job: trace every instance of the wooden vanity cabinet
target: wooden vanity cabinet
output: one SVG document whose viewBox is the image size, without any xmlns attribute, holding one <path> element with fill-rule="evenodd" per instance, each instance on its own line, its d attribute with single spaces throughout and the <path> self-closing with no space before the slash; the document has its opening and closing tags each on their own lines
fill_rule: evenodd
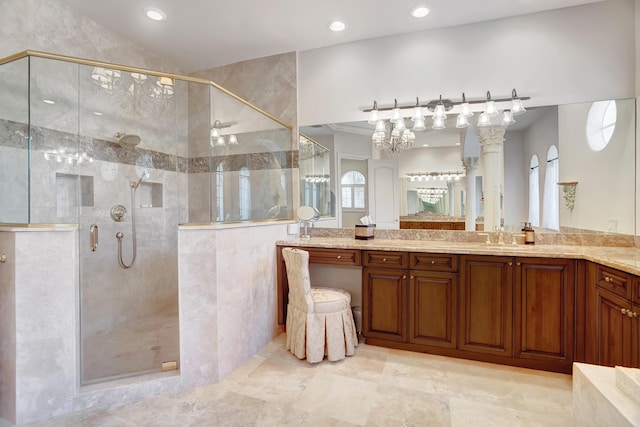
<svg viewBox="0 0 640 427">
<path fill-rule="evenodd" d="M 570 371 L 574 353 L 575 260 L 487 256 L 463 256 L 461 260 L 460 311 L 460 327 L 459 350 L 521 360 L 520 365 L 527 365 L 526 361 L 531 361 L 531 365 L 551 370 Z"/>
<path fill-rule="evenodd" d="M 576 261 L 563 259 L 515 258 L 515 291 L 514 354 L 516 358 L 550 363 L 557 367 L 562 365 L 569 371 L 574 360 L 574 340 L 575 330 L 574 321 Z"/>
<path fill-rule="evenodd" d="M 363 304 L 364 326 L 363 335 L 369 338 L 443 348 L 457 348 L 457 277 L 458 255 L 375 251 L 363 251 L 363 298 L 367 303 Z"/>
<path fill-rule="evenodd" d="M 363 263 L 363 335 L 368 338 L 379 339 L 395 342 L 407 342 L 408 333 L 407 312 L 408 290 L 408 272 L 409 258 L 406 252 L 370 251 L 363 251 L 362 257 Z"/>
<path fill-rule="evenodd" d="M 586 326 L 585 351 L 587 362 L 607 366 L 613 366 L 640 367 L 640 357 L 638 347 L 640 343 L 640 304 L 635 304 L 638 300 L 638 278 L 631 275 L 608 267 L 593 263 L 588 263 L 586 276 L 587 284 L 587 302 L 591 304 L 587 311 Z"/>
<path fill-rule="evenodd" d="M 479 256 L 470 255 L 461 257 L 460 285 L 459 338 L 459 350 L 505 357 L 513 357 L 513 258 L 496 256 Z"/>
</svg>

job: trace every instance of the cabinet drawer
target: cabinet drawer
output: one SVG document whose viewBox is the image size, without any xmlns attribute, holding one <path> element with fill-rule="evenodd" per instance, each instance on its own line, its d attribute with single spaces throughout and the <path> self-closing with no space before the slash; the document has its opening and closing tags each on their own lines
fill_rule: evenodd
<svg viewBox="0 0 640 427">
<path fill-rule="evenodd" d="M 600 265 L 596 265 L 596 283 L 598 287 L 605 289 L 626 299 L 631 299 L 632 276 L 611 268 Z"/>
<path fill-rule="evenodd" d="M 363 265 L 367 267 L 389 268 L 402 269 L 407 269 L 409 264 L 408 261 L 408 253 L 404 252 L 373 251 L 372 251 L 363 251 Z"/>
<path fill-rule="evenodd" d="M 458 272 L 458 255 L 442 254 L 418 253 L 410 253 L 410 269 L 415 270 L 437 271 L 448 272 Z"/>
<path fill-rule="evenodd" d="M 309 252 L 309 263 L 341 265 L 356 266 L 361 265 L 361 259 L 360 250 L 352 249 L 335 249 L 313 248 L 301 248 Z"/>
</svg>

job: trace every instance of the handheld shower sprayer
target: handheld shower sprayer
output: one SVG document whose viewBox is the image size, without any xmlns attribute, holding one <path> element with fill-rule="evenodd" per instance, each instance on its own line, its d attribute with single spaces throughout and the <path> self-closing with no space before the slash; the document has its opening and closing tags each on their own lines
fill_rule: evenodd
<svg viewBox="0 0 640 427">
<path fill-rule="evenodd" d="M 149 177 L 149 173 L 147 169 L 145 169 L 142 173 L 137 182 L 133 181 L 130 182 L 130 184 L 131 188 L 136 189 L 138 188 L 141 182 Z"/>
</svg>

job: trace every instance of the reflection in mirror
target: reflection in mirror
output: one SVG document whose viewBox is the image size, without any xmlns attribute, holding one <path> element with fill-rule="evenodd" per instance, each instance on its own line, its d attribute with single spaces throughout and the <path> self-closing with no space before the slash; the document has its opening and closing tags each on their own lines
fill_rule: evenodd
<svg viewBox="0 0 640 427">
<path fill-rule="evenodd" d="M 500 166 L 502 173 L 499 199 L 500 219 L 506 230 L 519 231 L 526 220 L 537 225 L 538 231 L 557 232 L 603 232 L 635 235 L 635 99 L 615 100 L 615 109 L 609 101 L 592 109 L 593 102 L 555 106 L 527 107 L 527 113 L 516 117 L 516 122 L 507 128 L 504 138 L 504 153 Z M 461 170 L 463 159 L 468 158 L 466 140 L 478 132 L 471 127 L 467 131 L 455 128 L 455 116 L 452 123 L 447 122 L 444 130 L 427 129 L 416 133 L 413 148 L 402 152 L 397 159 L 403 194 L 400 207 L 401 221 L 418 216 L 442 215 L 452 222 L 462 222 L 472 209 L 465 205 L 466 178 L 447 186 L 446 181 L 411 182 L 410 177 L 423 172 Z M 371 137 L 375 126 L 363 121 L 304 127 L 300 130 L 309 134 L 316 140 L 335 151 L 336 156 L 353 155 L 370 158 L 387 156 L 375 151 Z M 484 221 L 486 181 L 482 154 L 478 153 L 475 199 L 476 229 L 482 229 Z M 441 202 L 425 204 L 418 195 L 418 188 L 447 188 Z M 609 143 L 598 152 L 590 148 L 588 134 L 609 137 Z M 567 204 L 562 184 L 576 182 L 573 206 Z M 550 222 L 548 212 L 552 206 L 557 218 L 557 222 Z M 549 157 L 550 150 L 557 150 L 558 156 Z M 336 182 L 331 182 L 331 188 L 337 192 Z M 461 227 L 455 224 L 440 227 Z"/>
<path fill-rule="evenodd" d="M 320 216 L 326 217 L 335 215 L 335 199 L 331 190 L 330 162 L 329 149 L 316 141 L 300 133 L 299 144 L 300 168 L 300 205 L 314 208 L 318 211 Z"/>
</svg>

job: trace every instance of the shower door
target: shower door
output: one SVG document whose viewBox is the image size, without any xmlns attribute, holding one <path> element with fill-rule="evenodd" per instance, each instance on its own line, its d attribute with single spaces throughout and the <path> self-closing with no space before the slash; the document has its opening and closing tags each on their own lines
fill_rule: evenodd
<svg viewBox="0 0 640 427">
<path fill-rule="evenodd" d="M 187 143 L 180 131 L 187 126 L 177 121 L 186 115 L 186 93 L 183 82 L 169 81 L 165 92 L 157 92 L 157 77 L 105 68 L 80 65 L 78 75 L 78 172 L 75 183 L 78 192 L 81 380 L 84 384 L 177 368 L 179 359 L 177 237 L 177 226 L 181 220 L 179 207 L 187 204 L 180 201 L 178 161 L 181 143 Z"/>
</svg>

